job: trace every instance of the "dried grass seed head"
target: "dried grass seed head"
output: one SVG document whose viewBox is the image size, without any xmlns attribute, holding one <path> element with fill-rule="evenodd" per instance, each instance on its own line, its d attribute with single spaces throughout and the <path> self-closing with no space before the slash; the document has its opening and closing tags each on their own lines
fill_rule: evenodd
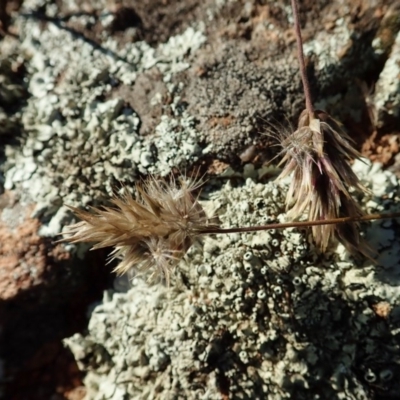
<svg viewBox="0 0 400 400">
<path fill-rule="evenodd" d="M 307 209 L 309 220 L 315 220 L 330 219 L 345 216 L 362 216 L 363 212 L 350 192 L 350 188 L 365 192 L 366 188 L 362 185 L 353 171 L 349 163 L 353 159 L 361 158 L 360 153 L 354 148 L 352 140 L 342 128 L 340 124 L 326 113 L 319 110 L 315 110 L 315 117 L 305 109 L 300 116 L 297 130 L 292 133 L 285 134 L 281 141 L 283 158 L 280 164 L 285 164 L 281 173 L 276 179 L 280 180 L 293 173 L 286 199 L 289 219 L 298 219 Z M 339 227 L 335 225 L 328 225 L 314 226 L 312 230 L 314 239 L 318 247 L 323 251 L 328 247 L 331 237 L 335 235 L 348 249 L 354 252 L 356 242 L 359 247 L 357 251 L 365 254 L 370 252 L 359 235 L 358 224 L 354 222 Z"/>
<path fill-rule="evenodd" d="M 108 247 L 116 247 L 110 255 L 111 260 L 122 258 L 121 263 L 114 269 L 119 275 L 133 269 L 139 274 L 148 276 L 150 280 L 160 276 L 168 281 L 172 270 L 198 237 L 202 230 L 219 227 L 214 219 L 209 219 L 193 192 L 200 186 L 198 182 L 189 180 L 185 178 L 173 179 L 169 181 L 161 180 L 151 177 L 141 185 L 136 185 L 136 197 L 126 192 L 123 196 L 112 199 L 112 207 L 92 208 L 89 212 L 70 207 L 82 221 L 68 227 L 64 233 L 67 237 L 63 240 L 74 243 L 81 242 L 95 242 L 93 249 Z"/>
</svg>

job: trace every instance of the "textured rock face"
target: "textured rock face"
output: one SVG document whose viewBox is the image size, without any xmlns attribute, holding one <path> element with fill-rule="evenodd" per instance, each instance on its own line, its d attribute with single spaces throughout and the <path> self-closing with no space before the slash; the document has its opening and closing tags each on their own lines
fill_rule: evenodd
<svg viewBox="0 0 400 400">
<path fill-rule="evenodd" d="M 188 1 L 178 10 L 165 10 L 163 16 L 187 11 L 187 21 L 178 29 L 152 25 L 142 6 L 133 1 L 121 9 L 106 2 L 87 3 L 81 10 L 75 2 L 62 2 L 59 6 L 42 1 L 24 1 L 24 16 L 17 17 L 16 26 L 21 42 L 16 53 L 16 43 L 4 47 L 5 54 L 12 54 L 15 59 L 13 69 L 23 61 L 29 98 L 25 107 L 16 114 L 11 113 L 7 123 L 19 122 L 24 133 L 21 147 L 6 147 L 5 189 L 18 188 L 24 199 L 37 203 L 37 215 L 58 213 L 46 234 L 58 233 L 65 218 L 63 203 L 82 205 L 95 201 L 118 182 L 129 182 L 146 173 L 166 174 L 174 167 L 187 168 L 197 161 L 219 155 L 236 161 L 242 148 L 255 144 L 262 148 L 269 139 L 260 135 L 266 124 L 273 123 L 283 115 L 290 119 L 301 111 L 302 101 L 290 27 L 290 8 L 283 2 L 214 4 L 206 2 L 196 6 Z M 356 128 L 352 134 L 359 143 L 368 133 L 367 108 L 363 93 L 356 81 L 370 85 L 370 75 L 379 76 L 376 95 L 370 100 L 382 130 L 388 130 L 386 114 L 392 123 L 397 117 L 396 85 L 392 83 L 396 73 L 398 10 L 393 7 L 384 19 L 380 16 L 385 9 L 377 3 L 372 18 L 368 10 L 350 5 L 344 8 L 334 5 L 304 9 L 306 23 L 305 42 L 317 103 Z M 4 77 L 3 100 L 8 104 L 21 96 L 21 87 L 10 83 L 9 74 Z M 316 13 L 322 17 L 319 28 L 311 24 Z M 129 24 L 122 17 L 136 14 Z M 362 53 L 364 63 L 356 63 Z M 154 1 L 155 10 L 163 6 Z M 60 20 L 61 13 L 69 16 Z M 359 17 L 360 23 L 352 22 Z"/>
<path fill-rule="evenodd" d="M 73 15 L 80 10 L 76 2 L 66 2 L 59 6 L 42 1 L 24 1 L 24 13 L 14 21 L 21 41 L 18 57 L 5 42 L 3 54 L 14 56 L 14 71 L 22 62 L 29 96 L 26 106 L 12 113 L 8 121 L 19 123 L 23 133 L 20 145 L 5 148 L 6 163 L 3 167 L 5 189 L 18 188 L 23 200 L 37 203 L 35 216 L 56 216 L 43 232 L 50 236 L 59 231 L 66 218 L 65 203 L 79 206 L 98 201 L 119 182 L 128 183 L 143 174 L 153 173 L 165 175 L 174 168 L 190 168 L 194 163 L 218 157 L 237 161 L 242 149 L 255 144 L 257 149 L 252 158 L 265 159 L 265 145 L 272 140 L 260 134 L 268 124 L 275 124 L 280 117 L 292 119 L 303 107 L 290 27 L 290 8 L 283 2 L 214 3 L 190 6 L 190 1 L 181 6 L 193 23 L 182 23 L 181 28 L 162 32 L 159 27 L 148 37 L 149 17 L 134 0 L 124 11 L 139 14 L 131 22 L 135 27 L 122 24 L 123 9 L 113 7 L 106 2 L 87 3 L 81 16 Z M 379 119 L 380 130 L 387 131 L 398 114 L 397 85 L 388 83 L 396 75 L 398 12 L 396 8 L 390 10 L 391 18 L 381 18 L 385 8 L 377 2 L 372 17 L 369 10 L 351 5 L 316 6 L 313 10 L 306 9 L 305 44 L 317 105 L 338 116 L 351 127 L 354 139 L 360 143 L 370 132 L 368 106 L 372 107 Z M 9 103 L 16 97 L 21 98 L 21 87 L 4 79 L 3 99 Z M 377 94 L 372 98 L 365 99 L 362 89 L 370 84 L 371 76 L 377 76 Z M 321 14 L 320 27 L 312 23 L 315 12 Z M 60 12 L 69 16 L 60 20 Z M 359 63 L 360 53 L 364 61 Z"/>
<path fill-rule="evenodd" d="M 110 40 L 108 54 L 103 53 L 92 45 L 75 39 L 70 32 L 55 25 L 50 30 L 40 31 L 37 21 L 21 21 L 21 35 L 25 35 L 23 46 L 31 57 L 28 69 L 32 75 L 29 85 L 31 96 L 21 118 L 25 132 L 22 148 L 6 148 L 7 161 L 4 186 L 7 190 L 18 186 L 23 202 L 37 202 L 36 215 L 57 213 L 43 234 L 53 235 L 59 232 L 66 215 L 66 209 L 62 207 L 62 203 L 84 205 L 111 191 L 111 186 L 120 182 L 132 181 L 140 173 L 168 173 L 173 166 L 184 166 L 188 160 L 195 161 L 200 149 L 193 119 L 185 110 L 179 110 L 174 102 L 170 105 L 171 114 L 162 116 L 150 139 L 139 135 L 139 118 L 135 111 L 120 97 L 104 99 L 111 96 L 113 87 L 120 83 L 132 84 L 139 73 L 158 65 L 167 82 L 167 76 L 188 67 L 181 59 L 189 50 L 193 51 L 203 43 L 205 38 L 202 32 L 189 28 L 179 37 L 155 49 L 142 42 L 131 44 L 118 54 L 115 41 Z M 64 45 L 65 57 L 54 58 L 54 53 L 60 42 Z M 158 91 L 150 101 L 158 103 Z"/>
<path fill-rule="evenodd" d="M 81 383 L 81 374 L 70 352 L 62 346 L 61 339 L 67 335 L 81 330 L 85 325 L 85 314 L 81 311 L 97 298 L 97 294 L 105 287 L 104 274 L 98 267 L 99 260 L 97 255 L 94 269 L 90 267 L 89 259 L 79 263 L 65 247 L 39 235 L 40 221 L 29 216 L 33 207 L 25 207 L 18 203 L 9 191 L 0 196 L 0 338 L 1 344 L 0 355 L 4 360 L 4 368 L 0 371 L 6 381 L 4 398 L 25 398 L 36 399 L 49 398 L 57 391 L 65 394 L 74 391 Z"/>
<path fill-rule="evenodd" d="M 227 225 L 265 222 L 265 217 L 283 215 L 281 200 L 285 189 L 257 181 L 257 168 L 241 162 L 253 162 L 257 167 L 277 153 L 265 128 L 285 119 L 293 121 L 304 105 L 295 57 L 290 7 L 288 1 L 170 1 L 158 0 L 90 1 L 10 0 L 0 3 L 0 37 L 7 28 L 11 34 L 0 41 L 0 191 L 12 192 L 17 206 L 1 211 L 1 219 L 22 224 L 1 232 L 7 254 L 0 260 L 3 300 L 7 305 L 37 296 L 51 306 L 59 292 L 49 290 L 48 280 L 55 279 L 68 304 L 78 296 L 67 285 L 77 277 L 77 263 L 70 281 L 45 272 L 55 267 L 47 258 L 51 240 L 72 220 L 64 205 L 83 206 L 102 203 L 120 183 L 127 185 L 147 174 L 167 175 L 173 169 L 189 170 L 199 165 L 218 174 L 229 165 L 244 177 L 254 179 L 236 187 L 211 186 L 207 204 L 220 210 Z M 180 271 L 188 285 L 168 291 L 163 287 L 149 288 L 138 281 L 130 292 L 108 297 L 92 316 L 88 335 L 71 338 L 68 343 L 87 374 L 89 397 L 142 396 L 182 398 L 281 397 L 294 393 L 308 399 L 310 390 L 321 398 L 368 398 L 396 394 L 398 318 L 396 224 L 388 222 L 371 226 L 370 240 L 380 253 L 377 266 L 355 264 L 342 252 L 318 256 L 306 240 L 306 232 L 280 232 L 206 239 L 203 250 L 194 248 Z M 358 145 L 370 137 L 364 153 L 389 165 L 398 149 L 399 99 L 398 75 L 399 43 L 399 6 L 377 1 L 339 1 L 301 4 L 308 69 L 317 104 L 343 121 Z M 387 210 L 397 199 L 397 180 L 391 175 L 382 174 L 377 166 L 368 170 L 356 166 L 373 188 L 374 197 L 362 200 L 369 211 Z M 40 349 L 33 363 L 22 368 L 53 369 L 50 361 L 45 363 Z M 9 336 L 14 349 L 27 342 L 22 324 L 19 334 Z M 20 368 L 11 351 L 6 356 L 6 368 Z M 45 321 L 28 325 L 39 338 Z M 43 346 L 53 354 L 59 353 L 60 339 L 57 343 Z M 99 332 L 102 319 L 113 334 Z M 18 210 L 33 211 L 19 222 Z M 82 302 L 77 316 L 83 320 L 86 311 Z M 23 5 L 11 19 L 9 11 Z M 56 257 L 70 254 L 59 249 Z M 63 334 L 71 335 L 70 323 Z M 19 320 L 32 313 L 19 313 Z M 39 375 L 32 377 L 34 387 Z M 397 162 L 391 167 L 398 172 Z"/>
<path fill-rule="evenodd" d="M 397 377 L 400 371 L 396 361 L 399 357 L 397 332 L 400 322 L 397 316 L 400 300 L 399 272 L 400 258 L 397 228 L 392 220 L 371 224 L 366 230 L 366 238 L 379 253 L 377 262 L 350 259 L 342 247 L 318 255 L 307 239 L 307 231 L 286 230 L 210 237 L 206 238 L 202 247 L 192 248 L 177 270 L 175 286 L 170 289 L 160 286 L 149 287 L 138 279 L 127 292 L 110 291 L 105 294 L 102 304 L 93 309 L 87 336 L 76 335 L 65 341 L 75 356 L 81 368 L 88 373 L 85 382 L 90 399 L 113 398 L 149 399 L 221 399 L 288 398 L 309 399 L 311 395 L 326 399 L 372 399 L 372 390 L 377 388 L 389 398 L 398 392 Z M 261 184 L 248 177 L 243 183 L 210 184 L 204 193 L 203 206 L 218 210 L 224 225 L 230 226 L 262 224 L 271 219 L 284 220 L 284 195 L 287 185 Z M 375 195 L 359 200 L 371 212 L 398 209 L 399 183 L 392 173 L 382 171 L 379 167 L 357 162 L 353 168 Z"/>
</svg>

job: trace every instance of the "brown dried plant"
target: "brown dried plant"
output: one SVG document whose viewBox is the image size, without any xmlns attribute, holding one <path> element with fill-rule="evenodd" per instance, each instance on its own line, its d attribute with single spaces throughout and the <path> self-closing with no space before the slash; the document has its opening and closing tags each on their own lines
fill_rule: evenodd
<svg viewBox="0 0 400 400">
<path fill-rule="evenodd" d="M 352 160 L 361 156 L 354 148 L 350 137 L 345 133 L 340 124 L 326 113 L 313 108 L 303 54 L 297 0 L 292 0 L 300 67 L 307 109 L 300 116 L 297 131 L 286 133 L 280 132 L 284 167 L 278 179 L 282 179 L 290 174 L 294 174 L 286 199 L 290 218 L 297 219 L 308 210 L 309 220 L 283 223 L 275 223 L 259 226 L 221 228 L 214 217 L 209 219 L 194 193 L 200 186 L 196 181 L 183 178 L 168 181 L 151 178 L 141 185 L 136 185 L 136 196 L 126 193 L 120 197 L 114 197 L 111 207 L 93 208 L 89 212 L 69 207 L 82 221 L 67 227 L 63 241 L 78 242 L 95 242 L 93 249 L 114 247 L 110 259 L 122 259 L 115 270 L 119 275 L 133 270 L 149 279 L 164 278 L 168 285 L 172 271 L 200 235 L 237 233 L 294 227 L 311 227 L 316 244 L 324 251 L 334 235 L 351 251 L 369 255 L 369 249 L 359 234 L 359 221 L 400 217 L 400 212 L 394 213 L 365 215 L 353 197 L 350 188 L 361 191 L 366 191 L 348 164 Z"/>
<path fill-rule="evenodd" d="M 283 157 L 280 164 L 285 164 L 281 173 L 278 177 L 278 181 L 293 173 L 293 175 L 286 198 L 286 203 L 289 210 L 288 217 L 295 220 L 301 217 L 304 212 L 308 211 L 308 219 L 312 221 L 318 220 L 333 219 L 346 216 L 362 216 L 364 213 L 350 192 L 350 187 L 363 192 L 368 191 L 360 182 L 350 166 L 350 161 L 361 156 L 352 146 L 352 140 L 336 121 L 326 113 L 319 110 L 315 110 L 315 117 L 311 116 L 308 111 L 304 110 L 299 119 L 298 129 L 284 136 L 281 141 Z M 331 237 L 336 236 L 350 251 L 368 254 L 367 246 L 359 236 L 359 223 L 355 221 L 342 225 L 325 225 L 313 226 L 312 233 L 317 246 L 324 252 L 327 248 Z"/>
<path fill-rule="evenodd" d="M 110 255 L 111 260 L 118 259 L 123 259 L 115 269 L 115 273 L 122 274 L 133 269 L 139 274 L 147 277 L 150 281 L 160 277 L 165 279 L 168 285 L 170 280 L 171 271 L 198 237 L 200 232 L 205 229 L 216 229 L 218 226 L 215 219 L 208 218 L 194 193 L 199 184 L 184 178 L 168 181 L 151 178 L 143 184 L 136 186 L 136 198 L 126 192 L 121 198 L 115 197 L 111 200 L 112 207 L 92 208 L 90 212 L 71 207 L 71 209 L 82 221 L 68 227 L 64 233 L 67 237 L 63 240 L 73 243 L 80 242 L 96 242 L 92 249 L 108 247 L 115 247 L 114 251 Z"/>
<path fill-rule="evenodd" d="M 209 219 L 194 193 L 201 184 L 182 178 L 175 180 L 157 180 L 154 176 L 141 185 L 136 185 L 136 197 L 126 192 L 120 197 L 116 196 L 111 200 L 112 207 L 92 208 L 89 212 L 72 207 L 70 208 L 81 221 L 66 228 L 63 241 L 76 242 L 94 242 L 92 249 L 114 247 L 109 260 L 122 259 L 115 270 L 120 275 L 132 270 L 150 281 L 163 279 L 169 284 L 172 271 L 190 247 L 201 235 L 238 233 L 294 227 L 338 226 L 377 219 L 400 217 L 400 213 L 364 215 L 311 221 L 301 221 L 286 223 L 275 223 L 259 226 L 221 228 L 215 217 Z"/>
<path fill-rule="evenodd" d="M 323 111 L 315 110 L 312 103 L 310 89 L 305 66 L 297 0 L 292 0 L 292 4 L 300 70 L 306 102 L 306 109 L 300 114 L 298 128 L 292 133 L 284 134 L 281 141 L 283 158 L 280 164 L 286 164 L 277 180 L 282 179 L 292 173 L 293 176 L 286 199 L 287 208 L 289 209 L 288 216 L 293 219 L 297 219 L 307 210 L 310 221 L 332 219 L 349 216 L 354 217 L 362 217 L 364 213 L 350 192 L 351 188 L 362 192 L 366 191 L 351 168 L 350 163 L 352 159 L 358 159 L 362 156 L 353 146 L 353 142 L 337 121 Z M 350 252 L 370 255 L 370 250 L 359 234 L 359 223 L 354 221 L 341 225 L 325 225 L 313 226 L 312 231 L 315 243 L 324 252 L 334 235 Z"/>
</svg>

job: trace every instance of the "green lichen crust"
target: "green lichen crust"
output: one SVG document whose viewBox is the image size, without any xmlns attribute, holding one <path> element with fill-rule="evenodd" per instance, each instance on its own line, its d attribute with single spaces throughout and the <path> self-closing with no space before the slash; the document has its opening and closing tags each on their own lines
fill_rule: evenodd
<svg viewBox="0 0 400 400">
<path fill-rule="evenodd" d="M 18 146 L 8 145 L 5 150 L 4 179 L 4 188 L 16 190 L 20 194 L 22 203 L 37 203 L 34 216 L 46 216 L 43 220 L 48 222 L 42 230 L 42 234 L 53 235 L 59 233 L 67 214 L 64 204 L 82 206 L 102 198 L 121 182 L 132 182 L 140 175 L 152 174 L 167 175 L 173 167 L 185 168 L 188 162 L 191 166 L 202 152 L 193 117 L 183 108 L 178 106 L 180 85 L 171 82 L 172 76 L 190 67 L 186 54 L 194 54 L 205 41 L 201 23 L 187 29 L 154 48 L 143 41 L 128 43 L 119 49 L 115 40 L 106 36 L 101 44 L 93 43 L 50 19 L 58 13 L 57 5 L 47 5 L 47 22 L 43 26 L 43 21 L 30 14 L 30 7 L 35 10 L 46 1 L 28 1 L 23 4 L 25 15 L 19 15 L 16 20 L 21 41 L 19 49 L 25 60 L 26 80 L 30 96 L 20 113 L 22 134 Z M 161 93 L 155 92 L 153 98 L 147 99 L 150 104 L 163 108 L 162 115 L 152 134 L 146 136 L 139 133 L 141 121 L 137 113 L 115 89 L 124 85 L 132 88 L 140 75 L 155 69 L 161 74 L 163 84 L 171 101 L 162 103 Z M 90 23 L 90 15 L 77 17 L 83 23 Z"/>
<path fill-rule="evenodd" d="M 78 334 L 66 340 L 80 366 L 87 374 L 85 381 L 89 399 L 264 399 L 373 399 L 373 391 L 379 390 L 389 396 L 396 393 L 399 369 L 395 361 L 400 355 L 398 348 L 400 289 L 399 275 L 400 251 L 397 226 L 393 220 L 375 221 L 366 228 L 366 238 L 378 251 L 377 263 L 350 258 L 342 246 L 332 248 L 325 254 L 317 254 L 314 246 L 307 241 L 307 232 L 292 229 L 242 234 L 220 235 L 205 238 L 203 245 L 193 247 L 177 269 L 175 283 L 169 290 L 162 285 L 150 286 L 136 279 L 127 292 L 108 291 L 101 304 L 93 308 L 86 337 Z M 257 173 L 249 165 L 245 171 L 254 178 L 207 186 L 203 194 L 205 207 L 217 210 L 224 226 L 261 224 L 271 220 L 284 220 L 284 196 L 287 184 L 257 183 Z M 373 191 L 374 195 L 360 200 L 362 207 L 372 212 L 398 209 L 399 185 L 394 175 L 368 163 L 357 162 L 353 167 L 364 183 Z M 387 315 L 378 310 L 387 308 Z"/>
</svg>

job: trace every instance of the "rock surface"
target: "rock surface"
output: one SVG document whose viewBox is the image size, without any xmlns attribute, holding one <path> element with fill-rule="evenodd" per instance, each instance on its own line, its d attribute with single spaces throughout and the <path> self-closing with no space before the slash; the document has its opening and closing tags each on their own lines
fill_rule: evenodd
<svg viewBox="0 0 400 400">
<path fill-rule="evenodd" d="M 33 207 L 22 207 L 9 191 L 0 196 L 0 320 L 1 344 L 0 357 L 4 360 L 3 379 L 8 383 L 3 394 L 6 399 L 45 399 L 57 394 L 58 398 L 64 395 L 71 399 L 78 400 L 74 395 L 83 394 L 82 386 L 82 376 L 70 351 L 62 346 L 61 339 L 82 330 L 87 323 L 85 311 L 89 304 L 93 302 L 106 285 L 104 268 L 99 268 L 99 263 L 104 263 L 104 256 L 97 254 L 94 259 L 78 260 L 63 245 L 52 243 L 51 239 L 39 236 L 41 221 L 30 217 Z"/>
<path fill-rule="evenodd" d="M 189 250 L 186 260 L 178 266 L 175 287 L 168 289 L 160 285 L 151 287 L 139 280 L 134 281 L 133 287 L 126 293 L 111 290 L 105 293 L 102 304 L 93 309 L 87 335 L 78 334 L 64 341 L 73 353 L 81 369 L 88 373 L 84 381 L 89 399 L 255 399 L 310 398 L 333 399 L 374 399 L 374 395 L 394 398 L 398 397 L 399 356 L 398 340 L 400 296 L 400 247 L 398 242 L 399 226 L 391 220 L 372 223 L 366 230 L 366 239 L 378 252 L 377 263 L 349 258 L 342 246 L 320 255 L 307 240 L 307 231 L 287 230 L 244 234 L 218 235 L 206 238 L 202 247 Z M 211 182 L 204 192 L 204 207 L 218 210 L 224 226 L 241 226 L 262 224 L 271 219 L 279 221 L 285 218 L 284 195 L 287 185 L 260 183 L 255 176 L 237 184 Z M 369 212 L 399 209 L 399 182 L 391 173 L 382 171 L 376 166 L 357 162 L 354 167 L 364 183 L 375 195 L 359 200 Z"/>
<path fill-rule="evenodd" d="M 0 4 L 0 190 L 7 205 L 0 207 L 2 221 L 0 317 L 9 324 L 3 329 L 9 350 L 2 355 L 6 377 L 15 379 L 10 386 L 15 399 L 24 399 L 37 382 L 53 382 L 46 390 L 58 398 L 81 398 L 80 377 L 70 353 L 57 365 L 55 354 L 62 354 L 60 340 L 83 329 L 87 303 L 97 297 L 106 279 L 103 254 L 95 261 L 79 261 L 78 254 L 88 257 L 85 248 L 62 247 L 51 243 L 71 218 L 65 204 L 81 207 L 103 203 L 120 184 L 127 186 L 149 173 L 160 175 L 197 168 L 218 175 L 234 170 L 247 180 L 230 188 L 213 183 L 207 202 L 221 208 L 227 225 L 262 222 L 266 215 L 278 217 L 283 211 L 280 202 L 284 189 L 255 198 L 255 192 L 271 187 L 265 177 L 257 184 L 259 167 L 278 153 L 274 138 L 264 133 L 272 126 L 293 122 L 304 106 L 298 73 L 289 1 L 202 1 L 124 0 L 118 3 L 106 0 L 8 0 Z M 398 236 L 397 224 L 386 221 L 377 238 L 370 238 L 381 254 L 377 265 L 354 266 L 343 253 L 317 256 L 302 232 L 290 253 L 271 260 L 276 240 L 289 244 L 292 232 L 206 240 L 203 250 L 193 249 L 182 272 L 190 287 L 149 288 L 138 281 L 131 291 L 108 298 L 92 316 L 88 335 L 75 336 L 68 341 L 83 369 L 90 371 L 86 379 L 90 398 L 119 396 L 125 392 L 137 397 L 136 383 L 150 392 L 174 396 L 180 377 L 188 399 L 201 392 L 204 398 L 258 395 L 285 396 L 296 390 L 307 394 L 307 384 L 321 398 L 386 398 L 397 391 L 398 361 L 397 247 L 389 248 Z M 399 173 L 398 140 L 400 113 L 398 76 L 400 12 L 398 5 L 379 0 L 368 1 L 302 2 L 302 19 L 308 70 L 316 103 L 341 120 L 365 155 Z M 374 198 L 363 200 L 367 210 L 394 208 L 398 181 L 377 166 L 357 167 L 373 186 Z M 245 269 L 247 249 L 256 251 L 261 264 L 274 264 L 265 275 Z M 148 325 L 132 345 L 132 335 L 143 315 L 150 312 L 165 325 Z M 115 346 L 106 333 L 98 333 L 100 318 L 123 336 Z M 51 376 L 39 373 L 19 392 L 17 381 L 28 376 L 35 364 L 39 370 L 58 371 Z M 171 320 L 185 327 L 179 317 L 183 311 L 197 324 L 190 330 L 170 325 Z M 60 310 L 72 308 L 80 323 L 60 322 Z M 125 344 L 136 354 L 128 363 L 122 362 Z M 309 271 L 311 279 L 295 285 L 294 278 Z M 185 355 L 182 365 L 176 355 L 186 339 Z M 101 283 L 88 294 L 93 274 Z M 229 202 L 232 192 L 237 198 L 240 210 Z M 155 305 L 151 311 L 135 291 Z M 231 288 L 217 286 L 224 275 Z M 116 306 L 120 321 L 107 310 Z M 257 297 L 261 287 L 266 291 L 266 300 Z M 331 333 L 332 341 L 327 343 L 322 332 Z M 34 345 L 25 344 L 28 331 Z M 238 272 L 227 268 L 239 262 Z M 33 313 L 29 303 L 40 305 Z M 52 333 L 42 336 L 46 325 Z M 307 308 L 312 301 L 321 307 Z M 229 322 L 219 321 L 218 312 Z M 67 385 L 61 376 L 71 377 Z M 307 256 L 295 253 L 307 250 Z"/>
</svg>

